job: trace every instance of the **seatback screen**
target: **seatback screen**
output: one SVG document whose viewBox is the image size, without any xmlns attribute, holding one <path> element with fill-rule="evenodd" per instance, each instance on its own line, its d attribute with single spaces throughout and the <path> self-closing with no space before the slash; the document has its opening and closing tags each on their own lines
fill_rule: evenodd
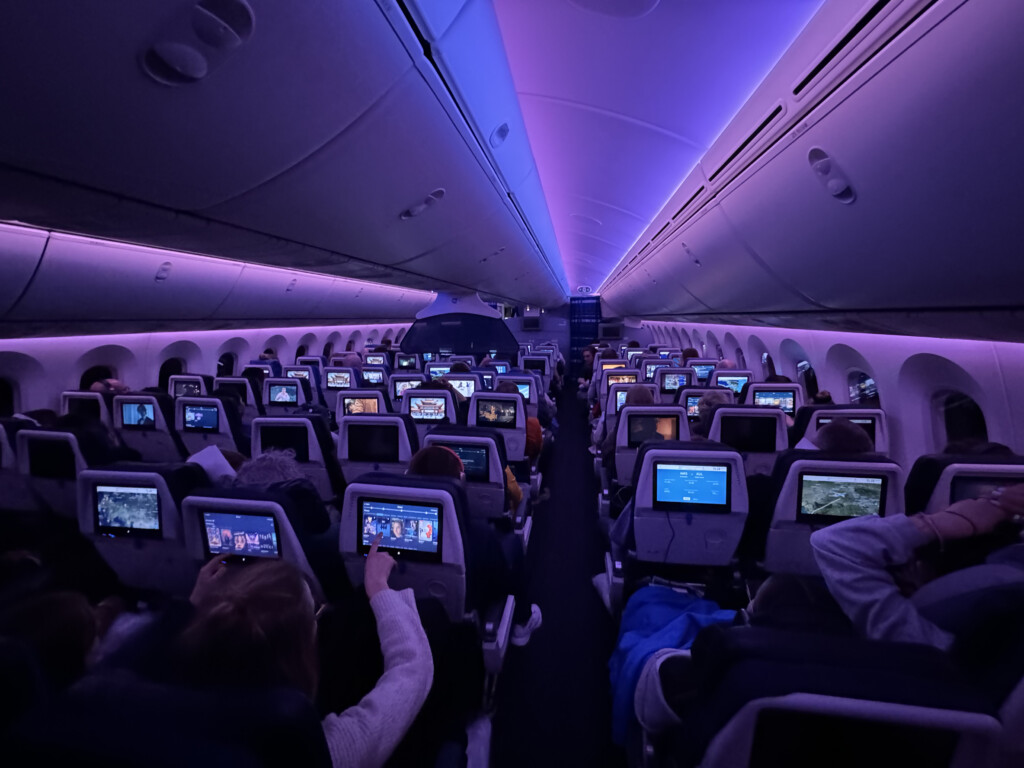
<svg viewBox="0 0 1024 768">
<path fill-rule="evenodd" d="M 506 363 L 494 363 L 493 366 L 498 375 L 502 375 L 507 374 L 509 370 L 509 365 Z"/>
<path fill-rule="evenodd" d="M 222 554 L 248 557 L 277 558 L 281 556 L 280 537 L 276 521 L 272 515 L 250 514 L 240 514 L 229 512 L 204 510 L 200 512 L 202 524 L 205 531 L 205 547 L 207 556 Z"/>
<path fill-rule="evenodd" d="M 626 398 L 629 391 L 621 389 L 616 391 L 615 396 L 615 412 L 617 413 L 621 411 L 625 404 Z"/>
<path fill-rule="evenodd" d="M 667 372 L 662 375 L 661 386 L 661 393 L 668 393 L 673 392 L 684 387 L 689 386 L 689 375 L 684 372 L 675 372 L 669 373 Z"/>
<path fill-rule="evenodd" d="M 368 365 L 385 365 L 385 356 L 381 354 L 373 354 L 371 355 L 367 355 L 364 362 Z"/>
<path fill-rule="evenodd" d="M 666 362 L 649 362 L 645 364 L 645 378 L 648 382 L 653 380 L 656 372 L 659 368 L 670 367 L 670 363 Z"/>
<path fill-rule="evenodd" d="M 635 448 L 649 440 L 678 440 L 678 417 L 672 416 L 645 414 L 632 414 L 628 415 L 628 447 Z"/>
<path fill-rule="evenodd" d="M 515 429 L 517 413 L 516 403 L 511 400 L 478 399 L 476 406 L 476 425 L 483 426 L 510 429 Z"/>
<path fill-rule="evenodd" d="M 414 380 L 397 380 L 393 382 L 393 390 L 395 399 L 399 399 L 403 397 L 405 391 L 409 389 L 413 389 L 419 386 L 421 382 Z"/>
<path fill-rule="evenodd" d="M 398 369 L 408 370 L 416 368 L 416 359 L 414 355 L 398 355 L 396 358 L 396 365 Z"/>
<path fill-rule="evenodd" d="M 631 348 L 626 350 L 626 359 L 632 363 L 633 358 L 644 353 L 644 350 L 637 348 Z"/>
<path fill-rule="evenodd" d="M 286 373 L 286 377 L 291 378 L 299 378 L 309 380 L 309 372 L 305 370 L 288 370 Z"/>
<path fill-rule="evenodd" d="M 528 403 L 531 397 L 531 385 L 528 383 L 520 382 L 516 382 L 516 386 L 520 395 L 525 398 Z"/>
<path fill-rule="evenodd" d="M 1021 468 L 1021 475 L 1016 477 L 1004 475 L 983 476 L 973 475 L 957 475 L 952 478 L 950 486 L 950 504 L 963 500 L 981 498 L 986 496 L 997 488 L 1018 484 L 1024 482 L 1024 467 Z"/>
<path fill-rule="evenodd" d="M 471 398 L 476 389 L 476 380 L 471 378 L 469 379 L 447 378 L 446 380 L 461 394 L 468 399 Z"/>
<path fill-rule="evenodd" d="M 432 378 L 437 378 L 450 372 L 450 365 L 435 364 L 427 366 L 427 374 Z"/>
<path fill-rule="evenodd" d="M 191 396 L 202 396 L 202 386 L 198 381 L 180 380 L 176 380 L 174 384 L 174 397 Z"/>
<path fill-rule="evenodd" d="M 777 407 L 789 415 L 793 415 L 795 411 L 795 393 L 791 390 L 783 390 L 771 391 L 763 390 L 754 392 L 754 397 L 753 404 L 760 406 L 768 406 Z"/>
<path fill-rule="evenodd" d="M 269 387 L 270 403 L 282 405 L 283 404 L 298 404 L 298 384 L 271 384 Z"/>
<path fill-rule="evenodd" d="M 343 415 L 349 415 L 361 413 L 378 413 L 378 402 L 377 398 L 365 397 L 353 397 L 343 396 L 342 401 L 342 407 Z"/>
<path fill-rule="evenodd" d="M 124 428 L 129 429 L 146 430 L 155 428 L 155 410 L 153 405 L 149 403 L 121 403 L 121 409 L 122 423 Z"/>
<path fill-rule="evenodd" d="M 117 536 L 129 535 L 147 538 L 161 538 L 160 501 L 158 492 L 156 487 L 130 486 L 96 485 L 94 492 L 95 529 L 98 534 Z"/>
<path fill-rule="evenodd" d="M 686 403 L 687 415 L 689 419 L 694 420 L 699 419 L 699 403 L 701 396 L 699 395 L 688 395 L 686 398 Z"/>
<path fill-rule="evenodd" d="M 67 442 L 50 440 L 32 439 L 28 444 L 29 471 L 31 476 L 40 479 L 75 480 L 77 473 L 75 456 L 71 447 Z"/>
<path fill-rule="evenodd" d="M 239 382 L 222 382 L 217 383 L 217 387 L 231 392 L 237 396 L 243 404 L 248 404 L 248 388 L 245 383 Z"/>
<path fill-rule="evenodd" d="M 462 443 L 450 442 L 452 443 L 433 443 L 448 448 L 458 455 L 463 464 L 466 480 L 472 482 L 487 482 L 489 478 L 489 471 L 488 450 L 486 446 L 478 445 L 469 445 Z"/>
<path fill-rule="evenodd" d="M 67 414 L 72 415 L 101 419 L 101 414 L 100 403 L 98 399 L 91 397 L 70 397 L 67 401 Z"/>
<path fill-rule="evenodd" d="M 618 362 L 601 362 L 601 370 L 605 371 L 613 369 L 624 368 L 626 363 Z"/>
<path fill-rule="evenodd" d="M 198 405 L 184 405 L 184 430 L 192 432 L 214 432 L 219 431 L 219 411 L 216 406 Z"/>
<path fill-rule="evenodd" d="M 383 371 L 371 369 L 366 369 L 364 368 L 362 372 L 362 377 L 365 383 L 373 385 L 382 385 L 384 380 L 384 375 Z"/>
<path fill-rule="evenodd" d="M 351 388 L 351 373 L 346 371 L 327 372 L 327 389 L 332 390 Z"/>
<path fill-rule="evenodd" d="M 876 421 L 874 417 L 852 417 L 839 417 L 845 418 L 851 423 L 855 424 L 863 429 L 869 436 L 873 445 L 875 444 L 876 434 Z M 818 417 L 816 420 L 816 425 L 819 430 L 825 425 L 833 421 L 833 417 Z"/>
<path fill-rule="evenodd" d="M 620 373 L 615 374 L 607 374 L 608 386 L 611 386 L 615 384 L 628 384 L 637 383 L 637 373 Z"/>
<path fill-rule="evenodd" d="M 290 449 L 294 451 L 298 462 L 304 463 L 309 461 L 308 433 L 304 425 L 289 426 L 275 425 L 265 425 L 260 427 L 260 444 L 263 451 L 269 448 L 284 450 Z"/>
<path fill-rule="evenodd" d="M 774 419 L 743 416 L 722 415 L 720 441 L 740 452 L 753 453 L 767 453 L 776 451 L 776 423 Z"/>
<path fill-rule="evenodd" d="M 855 517 L 884 515 L 886 477 L 879 475 L 849 475 L 837 473 L 825 473 L 801 472 L 799 479 L 799 494 L 798 521 L 827 523 Z"/>
<path fill-rule="evenodd" d="M 435 353 L 431 352 L 422 352 L 422 358 L 424 362 L 433 362 L 435 358 Z"/>
<path fill-rule="evenodd" d="M 524 370 L 535 370 L 543 373 L 546 361 L 543 359 L 524 358 Z"/>
<path fill-rule="evenodd" d="M 692 367 L 697 377 L 698 381 L 705 382 L 708 380 L 715 368 L 715 365 L 711 364 L 693 364 Z"/>
<path fill-rule="evenodd" d="M 443 421 L 447 416 L 446 408 L 447 402 L 445 397 L 438 395 L 425 395 L 410 393 L 408 397 L 409 407 L 409 414 L 416 422 L 431 421 Z"/>
<path fill-rule="evenodd" d="M 730 491 L 731 473 L 729 464 L 707 463 L 688 463 L 677 461 L 664 462 L 654 462 L 654 473 L 653 507 L 660 510 L 717 513 L 728 513 L 731 509 Z"/>
<path fill-rule="evenodd" d="M 347 424 L 348 436 L 348 452 L 349 460 L 358 462 L 393 463 L 399 461 L 399 428 L 397 424 L 353 424 Z"/>
<path fill-rule="evenodd" d="M 749 377 L 745 376 L 733 376 L 719 375 L 716 381 L 717 385 L 721 387 L 726 387 L 732 390 L 734 393 L 739 394 L 744 386 L 749 381 Z"/>
<path fill-rule="evenodd" d="M 361 498 L 359 502 L 360 553 L 368 552 L 377 534 L 383 535 L 378 548 L 400 557 L 431 562 L 441 562 L 441 505 L 398 501 L 394 500 Z"/>
</svg>

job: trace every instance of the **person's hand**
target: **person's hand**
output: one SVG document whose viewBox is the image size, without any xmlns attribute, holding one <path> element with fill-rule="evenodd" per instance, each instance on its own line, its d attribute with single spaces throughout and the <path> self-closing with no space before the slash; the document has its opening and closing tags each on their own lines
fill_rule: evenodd
<svg viewBox="0 0 1024 768">
<path fill-rule="evenodd" d="M 395 565 L 395 561 L 390 554 L 378 551 L 378 547 L 383 537 L 383 533 L 378 533 L 371 545 L 369 554 L 367 555 L 364 572 L 364 584 L 368 599 L 372 599 L 378 592 L 389 588 L 387 583 L 389 576 Z"/>
<path fill-rule="evenodd" d="M 197 577 L 195 585 L 189 599 L 193 605 L 199 606 L 205 597 L 216 590 L 218 581 L 223 575 L 227 566 L 223 554 L 214 557 L 202 567 Z"/>
<path fill-rule="evenodd" d="M 928 516 L 927 520 L 919 521 L 926 525 L 944 541 L 968 538 L 973 536 L 989 534 L 995 530 L 998 525 L 1024 514 L 1024 483 L 998 490 L 977 499 L 968 499 L 957 502 L 942 511 Z"/>
</svg>

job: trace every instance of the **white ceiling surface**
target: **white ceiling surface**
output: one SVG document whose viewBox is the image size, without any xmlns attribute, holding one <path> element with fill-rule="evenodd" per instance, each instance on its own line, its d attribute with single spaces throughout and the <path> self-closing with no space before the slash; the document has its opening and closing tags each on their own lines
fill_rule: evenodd
<svg viewBox="0 0 1024 768">
<path fill-rule="evenodd" d="M 596 290 L 810 19 L 824 0 L 494 0 L 514 81 L 571 289 L 584 284 Z"/>
<path fill-rule="evenodd" d="M 296 243 L 340 255 L 326 272 L 449 291 L 454 286 L 528 302 L 559 304 L 567 291 L 557 261 L 549 267 L 515 211 L 401 15 L 392 0 L 281 2 L 249 0 L 256 18 L 251 40 L 223 54 L 198 43 L 190 21 L 195 1 L 111 0 L 104 3 L 7 3 L 0 31 L 0 61 L 8 75 L 0 79 L 0 167 L 8 166 L 0 191 L 0 217 L 60 230 L 64 221 L 72 231 L 237 258 L 237 247 L 225 230 L 158 218 L 130 206 L 98 206 L 91 222 L 73 202 L 60 209 L 60 196 L 39 194 L 27 205 L 28 186 L 12 168 L 72 189 L 71 185 L 234 228 L 283 239 L 277 252 L 256 252 L 248 259 L 286 266 Z M 211 71 L 198 83 L 169 87 L 148 79 L 139 63 L 144 51 L 157 40 L 184 40 L 210 58 Z M 401 220 L 400 214 L 443 188 L 444 198 L 413 219 Z"/>
</svg>

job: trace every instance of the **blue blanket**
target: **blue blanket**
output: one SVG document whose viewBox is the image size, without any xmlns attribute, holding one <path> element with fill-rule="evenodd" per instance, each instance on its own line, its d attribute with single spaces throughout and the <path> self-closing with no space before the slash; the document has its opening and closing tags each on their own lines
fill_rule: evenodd
<svg viewBox="0 0 1024 768">
<path fill-rule="evenodd" d="M 736 611 L 721 609 L 716 603 L 677 592 L 667 587 L 649 586 L 636 591 L 628 602 L 622 617 L 619 639 L 609 663 L 613 699 L 612 714 L 612 733 L 614 742 L 624 746 L 628 727 L 635 719 L 633 702 L 635 689 L 643 667 L 649 657 L 662 648 L 689 648 L 701 628 L 716 623 L 732 623 Z"/>
</svg>

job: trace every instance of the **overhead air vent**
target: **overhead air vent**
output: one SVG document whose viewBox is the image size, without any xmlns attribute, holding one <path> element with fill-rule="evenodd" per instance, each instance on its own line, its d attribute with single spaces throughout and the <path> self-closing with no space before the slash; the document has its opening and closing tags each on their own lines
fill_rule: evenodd
<svg viewBox="0 0 1024 768">
<path fill-rule="evenodd" d="M 778 104 L 774 109 L 740 145 L 735 149 L 715 172 L 710 175 L 709 181 L 714 181 L 757 137 L 762 134 L 765 130 L 782 112 L 782 105 Z"/>
<path fill-rule="evenodd" d="M 639 18 L 647 15 L 657 7 L 659 0 L 569 0 L 570 3 L 584 10 L 618 18 Z"/>
<path fill-rule="evenodd" d="M 670 225 L 671 221 L 664 224 L 652 238 L 652 242 L 660 237 Z"/>
<path fill-rule="evenodd" d="M 418 216 L 434 205 L 442 200 L 446 191 L 442 188 L 438 188 L 427 195 L 421 202 L 409 207 L 398 216 L 402 220 L 407 220 Z"/>
<path fill-rule="evenodd" d="M 835 161 L 825 152 L 819 148 L 812 148 L 808 154 L 808 161 L 815 176 L 831 196 L 840 202 L 846 204 L 853 203 L 856 199 L 856 195 L 848 179 Z"/>
<path fill-rule="evenodd" d="M 702 185 L 697 190 L 677 211 L 672 217 L 673 221 L 681 215 L 685 209 L 699 197 L 704 191 L 705 187 Z"/>
<path fill-rule="evenodd" d="M 489 143 L 492 148 L 498 148 L 507 138 L 510 132 L 509 124 L 506 122 L 500 125 L 491 132 L 489 139 Z"/>
</svg>

